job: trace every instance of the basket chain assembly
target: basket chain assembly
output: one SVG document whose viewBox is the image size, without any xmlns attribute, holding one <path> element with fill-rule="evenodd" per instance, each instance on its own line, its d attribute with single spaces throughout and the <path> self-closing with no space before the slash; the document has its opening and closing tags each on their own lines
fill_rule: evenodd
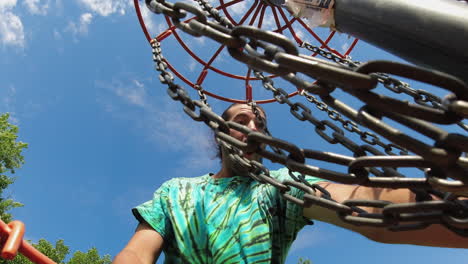
<svg viewBox="0 0 468 264">
<path fill-rule="evenodd" d="M 185 89 L 175 83 L 163 56 L 160 43 L 155 39 L 151 42 L 156 69 L 160 72 L 160 81 L 168 86 L 167 92 L 171 98 L 182 103 L 185 113 L 196 121 L 205 123 L 214 130 L 217 141 L 229 151 L 229 157 L 243 166 L 251 177 L 260 182 L 273 185 L 289 200 L 303 206 L 318 205 L 334 210 L 345 221 L 353 224 L 384 227 L 394 231 L 421 229 L 433 224 L 441 224 L 461 236 L 468 236 L 468 203 L 463 198 L 468 197 L 468 159 L 462 155 L 468 151 L 468 136 L 448 132 L 432 124 L 458 124 L 468 116 L 468 87 L 464 83 L 449 75 L 399 63 L 380 61 L 358 63 L 345 60 L 334 63 L 299 54 L 294 44 L 282 35 L 251 27 L 239 26 L 208 20 L 207 13 L 219 20 L 212 12 L 205 12 L 186 3 L 171 3 L 163 1 L 148 0 L 147 5 L 152 11 L 170 16 L 178 28 L 196 37 L 205 36 L 227 46 L 232 57 L 246 64 L 256 71 L 256 75 L 273 94 L 278 102 L 288 104 L 293 115 L 301 121 L 308 121 L 314 125 L 318 134 L 330 143 L 339 143 L 353 151 L 354 157 L 333 153 L 301 148 L 287 141 L 253 131 L 242 125 L 224 120 L 203 102 L 192 100 Z M 321 186 L 307 184 L 304 175 L 311 175 L 335 182 L 381 188 L 409 188 L 417 194 L 417 203 L 394 204 L 386 201 L 364 200 L 349 200 L 342 203 L 335 202 Z M 305 98 L 338 122 L 348 131 L 359 134 L 361 139 L 369 145 L 358 145 L 345 137 L 343 130 L 328 120 L 319 120 L 313 117 L 310 109 L 299 103 L 294 103 L 278 88 L 274 87 L 272 81 L 262 75 L 261 71 L 277 75 L 294 84 Z M 254 152 L 273 162 L 282 164 L 290 170 L 292 181 L 280 182 L 269 176 L 268 169 L 261 163 L 244 158 L 242 152 Z M 402 82 L 394 80 L 389 74 L 408 78 L 444 89 L 450 92 L 443 100 L 422 90 L 414 90 Z M 380 81 L 391 90 L 407 93 L 415 98 L 415 104 L 372 92 Z M 337 88 L 364 102 L 365 106 L 357 110 L 334 98 L 331 93 Z M 430 145 L 419 140 L 417 136 L 409 136 L 381 120 L 383 116 L 433 140 L 434 144 Z M 405 167 L 424 169 L 425 178 L 407 178 L 396 170 Z M 321 168 L 308 164 L 308 159 L 322 161 L 342 166 L 345 172 Z M 229 135 L 230 128 L 247 134 L 247 143 L 237 140 Z M 306 191 L 302 200 L 292 197 L 287 193 L 292 187 Z M 370 214 L 358 206 L 378 208 L 381 212 Z M 296 73 L 302 73 L 317 80 L 314 84 L 300 77 Z M 376 133 L 359 130 L 355 124 L 364 125 Z M 193 14 L 197 18 L 182 22 L 188 13 Z M 381 146 L 389 156 L 375 149 L 371 145 Z M 263 148 L 262 145 L 282 150 L 281 153 Z M 391 144 L 383 143 L 376 134 L 386 138 Z M 395 155 L 394 149 L 399 150 L 399 155 Z M 315 96 L 321 97 L 322 103 Z"/>
</svg>

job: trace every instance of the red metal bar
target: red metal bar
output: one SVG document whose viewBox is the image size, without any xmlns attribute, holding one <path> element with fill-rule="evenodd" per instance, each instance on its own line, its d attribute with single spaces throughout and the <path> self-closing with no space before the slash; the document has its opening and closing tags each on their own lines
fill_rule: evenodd
<svg viewBox="0 0 468 264">
<path fill-rule="evenodd" d="M 14 221 L 7 225 L 0 218 L 0 236 L 7 237 L 7 241 L 3 247 L 1 256 L 10 259 L 14 258 L 17 254 L 18 251 L 34 263 L 39 264 L 57 264 L 49 258 L 36 249 L 23 239 L 24 231 L 24 224 L 19 221 Z"/>
<path fill-rule="evenodd" d="M 247 78 L 245 86 L 246 90 L 246 100 L 247 102 L 251 102 L 253 99 L 252 90 L 252 86 L 250 84 L 248 79 Z M 251 68 L 248 68 L 248 70 L 246 76 L 250 77 L 251 73 Z"/>
<path fill-rule="evenodd" d="M 346 53 L 343 55 L 348 56 L 350 53 L 354 48 L 357 43 L 358 43 L 359 39 L 357 38 L 355 38 L 355 39 L 351 45 L 348 49 Z"/>
<path fill-rule="evenodd" d="M 246 87 L 246 101 L 248 102 L 252 102 L 253 99 L 252 96 L 253 98 L 252 93 L 252 86 L 249 84 L 247 84 Z"/>
<path fill-rule="evenodd" d="M 341 57 L 342 58 L 346 57 L 343 55 L 335 49 L 328 46 L 328 44 L 331 40 L 335 34 L 336 32 L 337 31 L 332 31 L 328 37 L 325 41 L 326 46 L 322 46 L 321 48 L 326 48 L 330 50 L 330 52 L 331 52 Z"/>
<path fill-rule="evenodd" d="M 171 21 L 167 16 L 164 16 L 168 25 L 168 29 L 156 37 L 159 42 L 163 40 L 172 34 L 181 45 L 183 49 L 199 63 L 203 65 L 204 67 L 195 84 L 178 71 L 166 60 L 165 60 L 170 70 L 179 78 L 194 89 L 197 83 L 199 86 L 204 80 L 210 70 L 230 78 L 236 79 L 245 80 L 246 84 L 246 100 L 233 99 L 224 97 L 205 90 L 205 94 L 217 99 L 230 102 L 235 102 L 239 103 L 253 100 L 252 91 L 252 87 L 250 81 L 259 79 L 250 75 L 250 69 L 247 75 L 243 76 L 231 74 L 212 66 L 212 64 L 224 47 L 223 45 L 217 50 L 208 62 L 201 59 L 188 47 L 179 35 Z M 284 12 L 281 8 L 271 7 L 277 28 L 275 31 L 282 33 L 287 27 L 298 45 L 304 43 L 296 34 L 291 25 L 297 21 L 320 43 L 322 48 L 325 48 L 342 57 L 348 55 L 357 43 L 357 38 L 353 43 L 344 56 L 327 45 L 334 35 L 334 32 L 331 33 L 325 41 L 324 41 L 304 23 L 301 19 L 293 18 L 289 20 Z M 250 18 L 249 25 L 254 25 L 258 17 L 258 27 L 262 26 L 265 13 L 267 6 L 262 2 L 258 0 L 254 1 L 246 13 L 241 18 L 237 23 L 232 16 L 228 13 L 227 7 L 237 4 L 246 0 L 235 0 L 225 3 L 224 0 L 220 0 L 220 5 L 215 9 L 222 10 L 227 18 L 235 25 L 243 24 Z M 138 0 L 134 0 L 135 8 L 139 22 L 145 35 L 150 43 L 151 39 L 142 16 Z M 275 102 L 275 99 L 270 99 L 266 100 L 258 100 L 257 103 L 261 104 Z M 278 11 L 285 24 L 282 26 L 277 12 Z M 289 97 L 295 96 L 298 91 L 289 94 Z M 277 77 L 271 74 L 270 78 Z M 184 22 L 190 21 L 193 17 Z"/>
<path fill-rule="evenodd" d="M 297 36 L 293 28 L 292 27 L 292 23 L 289 21 L 288 20 L 284 12 L 281 8 L 278 8 L 278 10 L 282 18 L 294 39 L 299 45 L 302 45 L 303 41 Z"/>
<path fill-rule="evenodd" d="M 162 41 L 173 33 L 173 29 L 169 28 L 167 29 L 156 37 L 156 39 L 159 43 L 160 42 Z"/>
<path fill-rule="evenodd" d="M 260 2 L 259 0 L 255 0 L 253 4 L 252 4 L 250 8 L 241 19 L 237 23 L 227 10 L 226 7 L 232 5 L 231 3 L 235 2 L 235 4 L 242 1 L 233 1 L 226 4 L 225 4 L 223 0 L 220 0 L 221 5 L 216 8 L 218 9 L 222 9 L 225 15 L 235 26 L 243 24 L 244 22 L 250 15 Z"/>
<path fill-rule="evenodd" d="M 17 254 L 23 238 L 25 230 L 24 225 L 22 222 L 18 221 L 13 221 L 8 224 L 10 228 L 10 232 L 8 237 L 1 251 L 1 257 L 5 259 L 12 260 Z"/>
<path fill-rule="evenodd" d="M 257 26 L 258 28 L 262 28 L 263 22 L 264 17 L 267 6 L 268 7 L 267 5 L 263 5 L 262 9 L 261 10 L 259 20 Z"/>
<path fill-rule="evenodd" d="M 298 18 L 297 20 L 309 33 L 310 34 L 322 45 L 328 47 L 324 41 L 311 29 L 310 28 L 302 19 Z M 284 14 L 284 13 L 280 8 L 280 13 Z"/>
<path fill-rule="evenodd" d="M 281 28 L 281 24 L 279 20 L 278 15 L 276 11 L 276 8 L 275 7 L 271 7 L 272 11 L 277 28 L 276 32 L 281 33 L 282 33 L 283 30 Z"/>
<path fill-rule="evenodd" d="M 208 68 L 207 66 L 212 66 L 211 65 L 215 59 L 219 56 L 220 52 L 225 48 L 225 45 L 220 45 L 220 46 L 217 51 L 216 51 L 208 62 L 206 66 L 205 65 L 205 69 Z"/>
<path fill-rule="evenodd" d="M 144 22 L 144 20 L 141 14 L 140 8 L 138 0 L 134 0 L 134 4 L 136 13 L 140 24 L 145 36 L 146 36 L 148 42 L 152 41 L 151 40 L 151 38 L 147 30 L 147 28 Z"/>
<path fill-rule="evenodd" d="M 185 51 L 197 61 L 205 67 L 218 73 L 225 76 L 236 79 L 244 80 L 246 77 L 244 76 L 236 75 L 228 73 L 210 65 L 195 54 L 185 43 L 177 32 L 177 30 L 172 30 L 173 35 Z M 173 27 L 172 23 L 168 17 L 166 15 L 166 21 L 170 27 Z M 186 22 L 195 18 L 191 18 L 191 19 L 184 21 Z"/>
<path fill-rule="evenodd" d="M 243 1 L 245 0 L 237 0 L 226 3 L 225 4 L 223 0 L 220 0 L 221 5 L 215 8 L 219 10 L 221 9 L 230 22 L 235 26 L 239 25 L 238 24 L 232 17 L 228 11 L 226 10 L 228 9 L 225 8 L 238 3 Z M 257 4 L 258 0 L 255 0 L 254 4 L 252 5 L 251 9 Z M 249 10 L 250 12 L 247 12 L 247 17 L 250 13 L 251 11 Z M 242 22 L 239 23 L 242 24 Z"/>
<path fill-rule="evenodd" d="M 39 264 L 58 264 L 52 260 L 45 255 L 40 252 L 32 246 L 25 241 L 23 240 L 22 244 L 19 251 L 22 254 L 34 263 Z"/>
<path fill-rule="evenodd" d="M 250 19 L 249 25 L 253 25 L 258 15 L 258 14 L 263 6 L 264 5 L 263 2 L 260 2 L 257 7 L 253 15 L 252 16 L 251 21 Z"/>
<path fill-rule="evenodd" d="M 202 71 L 196 82 L 196 85 L 201 85 L 206 77 L 206 76 L 208 73 L 209 72 L 205 69 L 203 70 Z"/>
<path fill-rule="evenodd" d="M 252 6 L 246 13 L 239 22 L 239 24 L 243 24 L 247 19 L 250 15 L 255 9 L 259 3 L 259 2 L 260 1 L 256 0 Z M 221 1 L 223 0 L 219 0 Z"/>
</svg>

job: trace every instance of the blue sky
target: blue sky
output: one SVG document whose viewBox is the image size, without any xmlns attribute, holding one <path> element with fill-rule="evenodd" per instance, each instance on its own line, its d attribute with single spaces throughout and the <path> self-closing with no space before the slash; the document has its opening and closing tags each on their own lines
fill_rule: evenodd
<svg viewBox="0 0 468 264">
<path fill-rule="evenodd" d="M 26 238 L 36 241 L 41 237 L 53 242 L 63 238 L 72 251 L 96 247 L 101 254 L 116 255 L 133 233 L 136 223 L 130 211 L 132 207 L 150 199 L 154 190 L 163 182 L 171 178 L 196 176 L 219 170 L 219 161 L 214 159 L 215 149 L 210 131 L 201 124 L 195 123 L 185 116 L 180 104 L 169 99 L 153 68 L 150 49 L 139 27 L 131 1 L 117 0 L 22 0 L 1 0 L 0 8 L 0 113 L 9 112 L 13 123 L 20 127 L 20 139 L 30 144 L 24 155 L 27 163 L 16 173 L 17 181 L 6 193 L 26 206 L 14 210 L 15 218 L 26 222 Z M 345 230 L 317 222 L 314 226 L 306 227 L 300 234 L 292 249 L 287 263 L 296 263 L 299 257 L 310 258 L 314 264 L 327 263 L 441 263 L 465 263 L 468 255 L 466 250 L 378 244 Z M 301 147 L 352 155 L 348 150 L 327 143 L 315 135 L 312 125 L 296 121 L 289 113 L 287 106 L 274 103 L 265 106 L 270 118 L 271 131 L 276 136 L 293 142 Z M 178 70 L 194 82 L 202 67 L 184 52 L 171 35 L 162 44 L 164 54 Z M 204 83 L 204 89 L 229 97 L 244 98 L 243 82 L 210 73 Z M 219 46 L 210 40 L 188 36 L 181 33 L 183 40 L 204 59 L 209 58 Z M 357 60 L 396 58 L 361 41 L 351 54 Z M 213 65 L 236 74 L 245 74 L 247 68 L 231 59 L 224 50 Z M 168 29 L 162 17 L 143 12 L 152 36 Z M 354 40 L 343 34 L 335 36 L 331 44 L 342 53 Z M 255 99 L 272 98 L 258 83 L 253 83 Z M 210 104 L 219 114 L 228 104 L 209 97 Z M 361 104 L 356 100 L 337 91 L 337 97 L 356 107 Z M 231 10 L 235 18 L 246 11 L 246 7 L 241 4 Z M 294 87 L 275 78 L 275 83 L 288 91 L 294 91 Z M 302 38 L 314 44 L 312 37 L 299 29 Z M 318 29 L 317 33 L 324 37 L 328 34 L 327 29 Z M 322 114 L 309 104 L 314 114 Z M 271 20 L 266 19 L 266 27 L 271 26 Z M 292 101 L 305 101 L 296 97 Z M 191 91 L 192 98 L 197 94 Z"/>
</svg>

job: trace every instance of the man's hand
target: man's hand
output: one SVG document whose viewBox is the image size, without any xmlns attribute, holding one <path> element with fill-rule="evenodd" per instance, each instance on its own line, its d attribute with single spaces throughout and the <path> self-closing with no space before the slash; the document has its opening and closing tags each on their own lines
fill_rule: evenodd
<svg viewBox="0 0 468 264">
<path fill-rule="evenodd" d="M 126 246 L 115 258 L 112 263 L 115 264 L 126 264 L 130 263 L 135 264 L 154 264 L 158 258 L 162 250 L 163 244 L 163 240 L 162 236 L 146 223 L 140 223 L 137 228 L 134 234 Z"/>
<path fill-rule="evenodd" d="M 383 243 L 398 244 L 409 244 L 440 247 L 461 248 L 468 248 L 468 238 L 457 235 L 446 228 L 439 224 L 434 224 L 426 228 L 421 230 L 394 232 L 383 228 L 364 226 L 358 226 L 347 223 L 341 220 L 333 210 L 314 205 L 304 209 L 303 214 L 307 218 L 325 222 L 332 224 L 354 231 L 363 235 L 372 240 Z M 380 200 L 389 201 L 395 203 L 404 203 L 415 202 L 415 195 L 407 189 L 393 189 L 373 188 L 361 186 L 339 184 L 324 182 L 318 184 L 328 191 L 333 199 L 340 203 L 346 200 L 353 199 Z M 378 208 L 362 208 L 372 213 L 377 213 Z"/>
</svg>

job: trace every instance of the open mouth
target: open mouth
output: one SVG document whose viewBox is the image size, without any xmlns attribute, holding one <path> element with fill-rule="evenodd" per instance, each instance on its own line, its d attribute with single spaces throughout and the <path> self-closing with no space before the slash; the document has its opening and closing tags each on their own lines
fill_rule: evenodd
<svg viewBox="0 0 468 264">
<path fill-rule="evenodd" d="M 244 152 L 244 155 L 243 156 L 248 159 L 251 159 L 253 157 L 254 153 L 255 152 Z"/>
</svg>

